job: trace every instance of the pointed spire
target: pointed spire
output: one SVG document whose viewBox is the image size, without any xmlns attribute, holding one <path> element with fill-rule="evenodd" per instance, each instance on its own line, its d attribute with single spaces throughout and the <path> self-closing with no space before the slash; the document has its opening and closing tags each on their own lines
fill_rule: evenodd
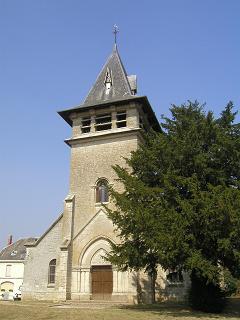
<svg viewBox="0 0 240 320">
<path fill-rule="evenodd" d="M 129 79 L 126 72 L 119 55 L 116 42 L 114 44 L 113 50 L 107 61 L 101 71 L 97 78 L 95 83 L 88 94 L 83 104 L 97 103 L 96 102 L 113 100 L 116 99 L 120 99 L 127 96 L 131 96 L 135 94 L 136 90 L 131 90 L 132 84 L 130 87 Z"/>
</svg>

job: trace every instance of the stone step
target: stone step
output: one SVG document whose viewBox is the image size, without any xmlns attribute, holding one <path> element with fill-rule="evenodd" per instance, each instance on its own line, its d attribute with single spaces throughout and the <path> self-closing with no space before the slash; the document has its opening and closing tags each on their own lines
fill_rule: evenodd
<svg viewBox="0 0 240 320">
<path fill-rule="evenodd" d="M 116 301 L 117 302 L 112 301 L 100 300 L 78 301 L 72 300 L 67 301 L 62 303 L 58 303 L 51 305 L 51 307 L 56 308 L 81 308 L 103 309 L 115 307 L 119 307 L 127 305 L 130 305 L 130 303 L 125 302 L 127 303 Z"/>
</svg>

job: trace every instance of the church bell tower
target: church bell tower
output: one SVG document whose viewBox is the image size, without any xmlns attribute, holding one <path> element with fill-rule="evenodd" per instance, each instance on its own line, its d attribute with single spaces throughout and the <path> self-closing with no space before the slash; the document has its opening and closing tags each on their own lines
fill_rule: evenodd
<svg viewBox="0 0 240 320">
<path fill-rule="evenodd" d="M 63 290 L 67 291 L 67 296 L 73 299 L 91 299 L 100 298 L 116 300 L 127 296 L 135 291 L 127 274 L 118 271 L 102 258 L 110 249 L 111 242 L 115 243 L 119 241 L 116 235 L 111 221 L 107 218 L 103 204 L 111 206 L 108 196 L 108 185 L 113 185 L 117 188 L 121 188 L 116 180 L 116 176 L 112 166 L 117 164 L 121 166 L 126 166 L 124 158 L 130 157 L 132 151 L 136 150 L 142 141 L 142 131 L 151 129 L 160 130 L 159 124 L 146 96 L 137 96 L 137 80 L 135 75 L 127 75 L 119 54 L 116 43 L 112 52 L 83 103 L 76 107 L 58 112 L 60 116 L 72 127 L 72 136 L 64 141 L 71 147 L 71 161 L 69 194 L 65 201 L 63 218 L 62 241 L 60 263 L 66 267 L 60 282 Z M 101 277 L 108 280 L 102 282 Z"/>
</svg>

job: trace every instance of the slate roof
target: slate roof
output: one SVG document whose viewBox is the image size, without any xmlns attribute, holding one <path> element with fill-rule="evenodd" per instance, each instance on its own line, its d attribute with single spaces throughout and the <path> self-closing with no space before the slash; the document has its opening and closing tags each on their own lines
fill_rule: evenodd
<svg viewBox="0 0 240 320">
<path fill-rule="evenodd" d="M 133 102 L 138 102 L 142 104 L 144 112 L 148 114 L 148 117 L 153 129 L 157 131 L 161 131 L 160 125 L 152 108 L 146 96 L 139 96 L 135 95 L 137 91 L 137 79 L 135 75 L 127 75 L 118 52 L 117 46 L 115 44 L 112 52 L 97 78 L 94 85 L 92 87 L 83 103 L 77 106 L 63 110 L 57 112 L 71 127 L 72 125 L 71 112 L 77 112 L 84 111 L 92 108 L 96 108 L 100 109 L 112 104 L 116 105 L 120 105 L 124 102 L 126 104 Z M 106 88 L 106 75 L 110 73 L 111 83 L 111 87 L 108 94 Z"/>
<path fill-rule="evenodd" d="M 83 105 L 87 105 L 92 103 L 114 100 L 114 99 L 132 96 L 132 93 L 128 77 L 123 65 L 117 49 L 117 46 L 115 45 L 111 54 L 101 71 L 97 78 L 95 83 L 88 94 L 83 104 Z M 112 83 L 111 88 L 108 94 L 106 92 L 105 79 L 106 81 L 106 75 L 109 70 Z"/>
<path fill-rule="evenodd" d="M 21 239 L 6 247 L 0 252 L 0 261 L 5 260 L 24 260 L 26 255 L 26 249 L 25 245 L 27 242 L 31 242 L 36 241 L 36 238 L 23 238 L 25 239 Z"/>
</svg>

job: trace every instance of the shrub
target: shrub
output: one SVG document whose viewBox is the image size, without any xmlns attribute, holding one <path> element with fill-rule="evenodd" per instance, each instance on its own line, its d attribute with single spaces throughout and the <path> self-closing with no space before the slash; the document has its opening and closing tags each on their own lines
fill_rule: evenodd
<svg viewBox="0 0 240 320">
<path fill-rule="evenodd" d="M 198 310 L 205 312 L 219 313 L 222 312 L 226 304 L 225 293 L 219 285 L 213 283 L 207 282 L 206 278 L 197 275 L 194 271 L 191 275 L 191 286 L 189 292 L 189 304 L 193 309 Z"/>
</svg>

